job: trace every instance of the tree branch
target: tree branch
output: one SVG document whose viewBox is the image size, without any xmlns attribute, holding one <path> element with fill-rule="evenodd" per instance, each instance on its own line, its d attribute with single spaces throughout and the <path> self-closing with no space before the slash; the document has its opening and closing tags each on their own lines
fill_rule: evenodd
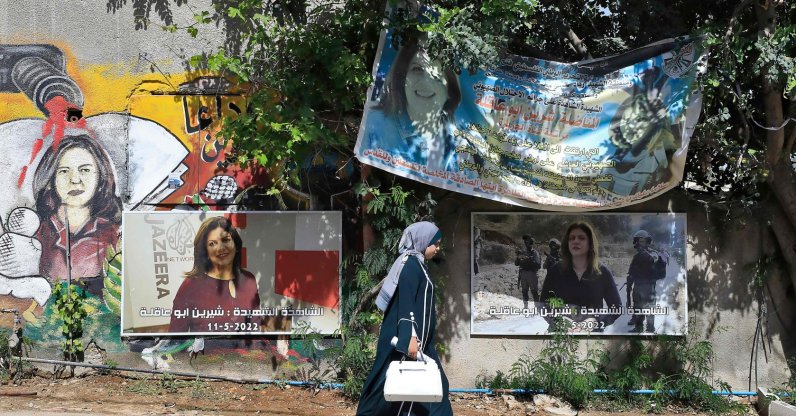
<svg viewBox="0 0 796 416">
<path fill-rule="evenodd" d="M 574 50 L 581 55 L 582 59 L 591 59 L 593 58 L 585 44 L 571 28 L 568 24 L 565 24 L 566 34 L 567 40 Z"/>
<path fill-rule="evenodd" d="M 796 89 L 791 92 L 791 96 L 789 104 L 788 118 L 793 124 L 790 125 L 790 134 L 788 137 L 783 150 L 784 155 L 789 155 L 793 152 L 794 148 L 794 142 L 796 142 L 796 122 L 793 121 L 796 120 Z"/>
<path fill-rule="evenodd" d="M 352 312 L 348 323 L 348 327 L 352 328 L 355 323 L 357 316 L 364 306 L 374 300 L 380 291 L 386 279 L 386 277 L 377 284 L 364 296 L 360 300 Z"/>
<path fill-rule="evenodd" d="M 747 116 L 740 104 L 741 97 L 740 94 L 740 88 L 737 83 L 735 83 L 733 93 L 737 99 L 734 106 L 739 115 L 739 119 L 742 124 L 742 131 L 744 143 L 737 158 L 736 169 L 740 169 L 743 158 L 743 155 L 748 147 L 750 140 L 751 128 L 747 120 Z"/>
<path fill-rule="evenodd" d="M 727 29 L 725 33 L 724 40 L 724 44 L 726 45 L 731 37 L 733 32 L 733 29 L 738 22 L 738 18 L 742 10 L 747 7 L 755 1 L 753 0 L 745 0 L 737 5 L 733 11 L 732 17 L 729 21 Z"/>
</svg>

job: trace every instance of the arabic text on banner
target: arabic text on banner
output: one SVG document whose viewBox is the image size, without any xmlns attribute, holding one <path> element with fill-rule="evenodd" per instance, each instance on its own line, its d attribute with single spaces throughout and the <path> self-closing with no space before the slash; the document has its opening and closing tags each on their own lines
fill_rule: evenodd
<svg viewBox="0 0 796 416">
<path fill-rule="evenodd" d="M 395 50 L 391 32 L 384 33 L 379 55 L 374 66 L 374 82 L 369 92 L 354 154 L 364 163 L 434 186 L 498 201 L 540 209 L 571 210 L 615 208 L 652 198 L 676 186 L 682 178 L 687 148 L 702 106 L 698 78 L 706 66 L 706 50 L 700 40 L 681 38 L 664 41 L 617 56 L 570 64 L 506 55 L 493 70 L 458 74 L 438 67 L 419 46 L 408 44 Z"/>
</svg>

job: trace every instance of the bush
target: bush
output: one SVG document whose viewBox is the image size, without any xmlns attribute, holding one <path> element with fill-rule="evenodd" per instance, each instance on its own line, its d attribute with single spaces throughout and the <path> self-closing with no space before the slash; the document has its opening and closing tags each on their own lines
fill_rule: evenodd
<svg viewBox="0 0 796 416">
<path fill-rule="evenodd" d="M 626 359 L 620 367 L 609 370 L 610 358 L 606 352 L 597 348 L 588 348 L 584 358 L 578 353 L 579 339 L 567 334 L 564 319 L 560 317 L 551 328 L 552 337 L 536 358 L 524 353 L 512 366 L 508 376 L 499 371 L 492 377 L 482 374 L 476 380 L 476 385 L 481 388 L 499 389 L 504 388 L 523 389 L 530 393 L 541 391 L 561 398 L 578 408 L 598 403 L 594 389 L 608 389 L 607 393 L 599 398 L 599 404 L 605 407 L 606 399 L 611 410 L 641 403 L 650 411 L 659 411 L 672 404 L 691 408 L 698 411 L 714 413 L 745 413 L 745 406 L 731 402 L 728 398 L 712 393 L 716 391 L 731 391 L 727 383 L 713 379 L 713 346 L 708 340 L 697 340 L 693 333 L 687 337 L 662 337 L 655 341 L 632 340 L 625 355 Z M 660 366 L 670 369 L 666 374 L 652 374 L 652 364 L 657 360 Z M 796 376 L 792 376 L 786 386 L 790 391 L 790 401 L 796 388 Z M 650 389 L 655 391 L 651 396 L 642 396 L 632 392 L 640 389 Z"/>
<path fill-rule="evenodd" d="M 564 318 L 558 318 L 553 324 L 552 337 L 536 359 L 526 354 L 522 356 L 512 367 L 510 371 L 512 387 L 533 391 L 541 390 L 548 394 L 564 399 L 577 408 L 583 408 L 590 400 L 594 394 L 593 390 L 599 388 L 605 379 L 600 364 L 603 360 L 603 352 L 593 349 L 588 350 L 585 358 L 581 359 L 577 353 L 579 341 L 566 332 L 566 324 Z"/>
</svg>

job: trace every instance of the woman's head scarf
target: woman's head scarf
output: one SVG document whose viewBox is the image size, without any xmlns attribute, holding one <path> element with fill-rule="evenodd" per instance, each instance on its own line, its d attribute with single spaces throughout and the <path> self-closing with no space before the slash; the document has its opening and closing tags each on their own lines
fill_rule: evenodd
<svg viewBox="0 0 796 416">
<path fill-rule="evenodd" d="M 425 260 L 424 253 L 427 247 L 439 241 L 441 237 L 441 233 L 438 227 L 430 222 L 423 221 L 412 224 L 405 229 L 399 242 L 398 249 L 399 255 L 392 265 L 376 300 L 376 304 L 380 310 L 385 311 L 393 296 L 397 287 L 399 278 L 404 265 L 409 256 L 413 256 L 417 258 L 422 267 Z"/>
</svg>

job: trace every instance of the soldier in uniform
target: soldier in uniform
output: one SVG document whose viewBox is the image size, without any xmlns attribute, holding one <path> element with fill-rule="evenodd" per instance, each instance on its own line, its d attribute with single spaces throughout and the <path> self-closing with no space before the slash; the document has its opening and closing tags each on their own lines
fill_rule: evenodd
<svg viewBox="0 0 796 416">
<path fill-rule="evenodd" d="M 522 291 L 524 308 L 528 308 L 529 296 L 529 288 L 534 301 L 539 301 L 538 277 L 537 273 L 541 267 L 541 258 L 539 254 L 533 247 L 535 240 L 529 235 L 523 235 L 522 238 L 525 245 L 525 249 L 517 249 L 516 254 L 515 265 L 519 266 L 518 287 Z"/>
<path fill-rule="evenodd" d="M 561 244 L 559 240 L 555 238 L 549 240 L 548 244 L 550 251 L 546 254 L 546 258 L 543 267 L 547 270 L 555 264 L 561 260 L 561 254 L 560 250 L 561 248 Z"/>
<path fill-rule="evenodd" d="M 473 250 L 474 251 L 473 256 L 473 268 L 474 274 L 478 274 L 479 272 L 480 254 L 482 246 L 482 242 L 481 231 L 479 227 L 474 227 Z"/>
<path fill-rule="evenodd" d="M 656 294 L 656 280 L 653 268 L 655 263 L 658 259 L 658 254 L 650 248 L 652 237 L 648 232 L 642 229 L 636 232 L 633 237 L 634 247 L 637 251 L 630 263 L 627 280 L 627 297 L 626 306 L 636 308 L 652 308 L 655 302 Z M 630 332 L 654 332 L 654 315 L 648 315 L 634 314 L 627 324 L 634 327 Z"/>
</svg>

